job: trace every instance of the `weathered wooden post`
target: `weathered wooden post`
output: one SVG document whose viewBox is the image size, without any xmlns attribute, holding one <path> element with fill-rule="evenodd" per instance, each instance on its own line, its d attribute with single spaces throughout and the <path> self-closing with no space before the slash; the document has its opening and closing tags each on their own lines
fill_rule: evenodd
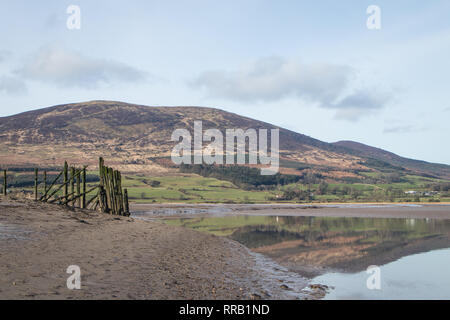
<svg viewBox="0 0 450 320">
<path fill-rule="evenodd" d="M 117 209 L 116 194 L 116 186 L 115 173 L 114 169 L 110 168 L 111 189 L 111 195 L 113 211 L 113 214 L 117 215 L 118 213 Z"/>
<path fill-rule="evenodd" d="M 97 200 L 94 207 L 94 211 L 99 205 L 101 212 L 108 213 L 115 215 L 127 215 L 128 207 L 128 194 L 125 198 L 124 191 L 122 190 L 121 179 L 121 174 L 118 170 L 105 166 L 103 158 L 99 156 L 99 172 L 100 182 L 98 187 Z M 91 203 L 94 198 L 93 198 L 88 202 Z"/>
<path fill-rule="evenodd" d="M 65 161 L 64 166 L 63 174 L 64 192 L 64 200 L 67 201 L 68 197 L 68 165 L 67 161 Z"/>
<path fill-rule="evenodd" d="M 118 198 L 119 214 L 121 215 L 125 215 L 125 212 L 123 204 L 123 195 L 121 181 L 122 183 L 121 174 L 118 170 L 117 172 L 117 176 L 118 190 Z"/>
<path fill-rule="evenodd" d="M 128 193 L 127 189 L 124 189 L 124 206 L 125 214 L 128 215 L 129 215 L 129 208 L 128 197 Z"/>
<path fill-rule="evenodd" d="M 115 214 L 120 215 L 120 206 L 118 202 L 118 172 L 117 170 L 113 170 L 113 174 L 114 190 L 114 200 L 115 210 Z"/>
<path fill-rule="evenodd" d="M 112 210 L 111 199 L 110 184 L 110 180 L 108 172 L 108 169 L 105 165 L 104 169 L 105 175 L 105 185 L 106 203 L 106 207 L 108 211 Z"/>
<path fill-rule="evenodd" d="M 81 207 L 81 181 L 80 183 L 81 175 L 81 170 L 79 169 L 77 170 L 76 183 L 76 189 L 77 203 L 78 207 Z"/>
<path fill-rule="evenodd" d="M 99 157 L 99 175 L 100 181 L 98 193 L 98 204 L 102 212 L 106 212 L 108 211 L 106 197 L 105 184 L 106 186 L 105 179 L 106 179 L 105 174 L 104 161 L 102 157 Z M 94 210 L 96 209 L 97 205 L 95 205 L 95 209 Z"/>
<path fill-rule="evenodd" d="M 71 182 L 70 180 L 71 189 L 71 191 L 70 189 L 72 195 L 76 194 L 75 193 L 75 168 L 73 167 L 72 166 L 70 172 L 70 176 Z M 75 201 L 72 201 L 72 206 L 76 205 L 75 204 Z"/>
<path fill-rule="evenodd" d="M 82 193 L 83 193 L 81 201 L 81 208 L 83 208 L 83 210 L 86 206 L 86 168 L 83 168 L 82 179 Z"/>
<path fill-rule="evenodd" d="M 7 194 L 7 170 L 3 170 L 4 175 L 3 188 L 3 195 L 6 196 Z"/>
<path fill-rule="evenodd" d="M 111 184 L 109 172 L 109 168 L 105 166 L 103 167 L 104 175 L 104 183 L 106 199 L 106 204 L 105 208 L 106 212 L 110 212 L 110 209 L 112 212 L 113 207 L 112 209 L 111 192 Z"/>
<path fill-rule="evenodd" d="M 38 199 L 38 168 L 35 168 L 35 172 L 34 187 L 35 201 L 39 200 Z"/>
<path fill-rule="evenodd" d="M 43 176 L 44 190 L 44 194 L 48 193 L 47 192 L 47 173 L 45 170 Z"/>
</svg>

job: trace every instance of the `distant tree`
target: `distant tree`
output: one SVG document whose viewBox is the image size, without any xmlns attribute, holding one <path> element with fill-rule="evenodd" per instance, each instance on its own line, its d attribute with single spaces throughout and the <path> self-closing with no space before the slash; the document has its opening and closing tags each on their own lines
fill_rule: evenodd
<svg viewBox="0 0 450 320">
<path fill-rule="evenodd" d="M 152 186 L 150 187 L 159 187 L 161 183 L 160 181 L 154 180 L 152 180 L 150 185 Z"/>
<path fill-rule="evenodd" d="M 321 182 L 318 187 L 318 190 L 319 194 L 324 195 L 327 193 L 329 185 L 327 183 L 323 182 Z"/>
</svg>

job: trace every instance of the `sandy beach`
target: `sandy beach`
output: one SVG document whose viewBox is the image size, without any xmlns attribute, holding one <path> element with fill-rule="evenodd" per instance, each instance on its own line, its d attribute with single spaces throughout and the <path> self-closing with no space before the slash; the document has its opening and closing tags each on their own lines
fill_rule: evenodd
<svg viewBox="0 0 450 320">
<path fill-rule="evenodd" d="M 229 239 L 166 224 L 142 218 L 163 215 L 236 215 L 274 215 L 356 217 L 411 218 L 450 219 L 449 205 L 335 205 L 331 206 L 289 205 L 190 205 L 182 204 L 132 205 L 133 217 L 121 217 L 25 200 L 0 199 L 0 299 L 309 299 L 323 297 L 323 290 L 311 292 L 308 281 L 296 273 L 291 272 L 258 253 L 254 253 L 239 243 Z M 67 278 L 71 275 L 65 272 L 70 265 L 78 265 L 81 271 L 81 290 L 69 290 L 66 284 Z"/>
<path fill-rule="evenodd" d="M 301 298 L 282 282 L 292 275 L 288 273 L 278 275 L 279 279 L 269 279 L 267 266 L 246 248 L 234 241 L 178 227 L 168 226 L 161 223 L 108 215 L 77 209 L 72 210 L 57 206 L 27 200 L 13 201 L 3 199 L 0 204 L 0 299 L 261 299 L 269 298 L 274 299 Z M 81 290 L 69 290 L 66 285 L 67 278 L 71 275 L 65 272 L 70 265 L 78 265 L 81 270 Z M 298 277 L 297 288 L 308 285 Z"/>
</svg>

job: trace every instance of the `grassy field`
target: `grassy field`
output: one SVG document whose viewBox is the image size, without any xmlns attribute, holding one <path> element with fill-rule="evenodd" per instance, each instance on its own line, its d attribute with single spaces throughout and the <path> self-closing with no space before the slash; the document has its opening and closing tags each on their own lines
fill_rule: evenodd
<svg viewBox="0 0 450 320">
<path fill-rule="evenodd" d="M 257 191 L 244 190 L 227 181 L 223 181 L 213 178 L 207 178 L 191 174 L 184 175 L 159 177 L 126 176 L 123 182 L 123 186 L 128 188 L 131 201 L 141 203 L 163 203 L 172 202 L 195 203 L 268 203 L 277 201 L 277 196 L 281 197 L 285 191 L 290 189 L 303 190 L 309 190 L 312 195 L 311 202 L 362 202 L 366 201 L 421 202 L 445 202 L 450 200 L 450 196 L 443 194 L 428 196 L 406 195 L 405 191 L 413 190 L 419 192 L 430 191 L 427 187 L 430 183 L 438 183 L 443 181 L 429 178 L 414 176 L 406 176 L 407 182 L 384 184 L 348 184 L 340 183 L 327 185 L 327 190 L 322 194 L 318 193 L 319 184 L 304 185 L 300 184 L 293 184 L 277 187 L 271 190 Z M 303 201 L 294 200 L 280 200 L 279 202 L 293 203 Z"/>
<path fill-rule="evenodd" d="M 194 175 L 181 175 L 177 176 L 155 177 L 149 178 L 134 176 L 126 176 L 122 183 L 123 187 L 128 188 L 129 200 L 140 203 L 145 203 L 152 202 L 156 203 L 173 202 L 198 203 L 206 203 L 229 202 L 241 203 L 246 202 L 268 202 L 267 198 L 275 193 L 260 191 L 246 191 L 239 188 L 229 182 L 218 180 L 214 178 L 206 178 Z M 153 185 L 155 180 L 157 185 Z"/>
<path fill-rule="evenodd" d="M 341 183 L 330 183 L 325 185 L 313 184 L 291 184 L 275 187 L 269 190 L 245 190 L 228 181 L 224 181 L 209 177 L 204 177 L 194 174 L 187 173 L 175 175 L 150 177 L 142 175 L 123 175 L 122 186 L 128 189 L 129 198 L 131 202 L 140 203 L 270 203 L 274 202 L 295 203 L 315 202 L 319 203 L 342 202 L 450 202 L 450 195 L 447 191 L 425 197 L 422 193 L 431 191 L 430 185 L 446 182 L 442 180 L 412 175 L 405 175 L 401 182 L 386 184 L 373 184 L 355 183 L 351 184 Z M 288 200 L 284 198 L 285 193 L 291 190 L 303 191 L 303 194 L 311 195 L 306 199 L 293 198 Z M 34 189 L 30 186 L 16 188 L 30 194 Z M 404 192 L 414 190 L 421 194 L 408 195 Z M 17 178 L 25 174 L 18 172 L 14 174 Z M 94 186 L 96 182 L 88 183 L 88 188 Z M 95 170 L 87 174 L 96 175 Z M 61 190 L 57 195 L 63 194 Z M 94 192 L 89 196 L 94 196 Z"/>
</svg>

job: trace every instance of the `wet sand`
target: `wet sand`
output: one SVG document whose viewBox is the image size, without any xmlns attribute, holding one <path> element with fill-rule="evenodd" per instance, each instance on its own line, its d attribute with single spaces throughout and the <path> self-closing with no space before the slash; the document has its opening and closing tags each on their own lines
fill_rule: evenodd
<svg viewBox="0 0 450 320">
<path fill-rule="evenodd" d="M 231 240 L 161 223 L 130 218 L 106 215 L 77 209 L 71 210 L 52 205 L 23 200 L 13 201 L 0 198 L 0 299 L 257 299 L 261 298 L 282 299 L 312 297 L 292 291 L 290 280 L 296 277 L 296 289 L 300 290 L 308 284 L 303 278 L 272 266 L 263 256 L 251 253 L 247 248 Z M 78 265 L 81 270 L 81 290 L 69 290 L 65 284 L 69 276 L 66 272 L 69 265 Z"/>
<path fill-rule="evenodd" d="M 381 203 L 379 204 L 291 204 L 191 204 L 136 204 L 132 205 L 131 210 L 137 213 L 155 213 L 158 215 L 180 215 L 193 214 L 224 215 L 228 214 L 251 215 L 292 216 L 342 217 L 383 218 L 444 219 L 450 219 L 450 204 L 397 204 Z"/>
<path fill-rule="evenodd" d="M 78 209 L 72 210 L 57 206 L 26 200 L 10 200 L 0 198 L 0 299 L 261 299 L 307 299 L 323 297 L 323 291 L 312 292 L 306 279 L 281 267 L 273 261 L 229 239 L 153 221 L 145 221 L 139 217 L 139 212 L 154 212 L 156 217 L 160 215 L 237 215 L 273 215 L 402 218 L 421 218 L 450 219 L 450 205 L 424 205 L 420 206 L 388 205 L 289 205 L 278 204 L 260 205 L 236 205 L 136 204 L 131 207 L 136 217 L 117 217 Z M 65 284 L 69 276 L 66 272 L 68 265 L 78 265 L 81 270 L 81 290 L 69 290 Z"/>
</svg>

